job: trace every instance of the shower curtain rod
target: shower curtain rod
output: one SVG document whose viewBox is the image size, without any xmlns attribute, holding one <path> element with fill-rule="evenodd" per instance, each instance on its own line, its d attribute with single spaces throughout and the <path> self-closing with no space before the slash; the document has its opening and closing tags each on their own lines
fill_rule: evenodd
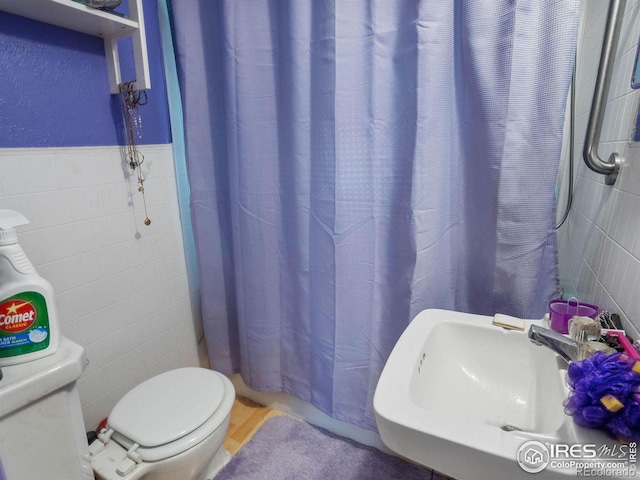
<svg viewBox="0 0 640 480">
<path fill-rule="evenodd" d="M 586 164 L 594 172 L 606 175 L 605 182 L 609 186 L 615 183 L 622 161 L 622 156 L 618 153 L 612 153 L 606 163 L 600 158 L 597 151 L 599 145 L 607 99 L 617 48 L 618 40 L 624 12 L 625 0 L 611 0 L 608 12 L 606 28 L 604 36 L 596 82 L 586 136 L 583 157 Z"/>
</svg>

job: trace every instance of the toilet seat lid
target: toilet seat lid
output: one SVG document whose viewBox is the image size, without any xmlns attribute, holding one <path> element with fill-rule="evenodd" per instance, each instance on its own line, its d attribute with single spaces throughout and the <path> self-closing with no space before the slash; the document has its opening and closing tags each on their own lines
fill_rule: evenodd
<svg viewBox="0 0 640 480">
<path fill-rule="evenodd" d="M 142 383 L 127 393 L 115 406 L 108 419 L 108 426 L 143 447 L 156 447 L 179 439 L 190 433 L 207 421 L 219 407 L 224 397 L 225 385 L 219 373 L 202 368 L 181 368 L 160 374 Z"/>
</svg>

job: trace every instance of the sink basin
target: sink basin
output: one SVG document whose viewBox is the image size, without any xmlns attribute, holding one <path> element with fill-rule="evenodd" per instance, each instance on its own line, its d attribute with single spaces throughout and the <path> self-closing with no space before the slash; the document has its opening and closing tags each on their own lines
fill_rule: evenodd
<svg viewBox="0 0 640 480">
<path fill-rule="evenodd" d="M 470 424 L 514 428 L 529 432 L 553 432 L 561 426 L 565 416 L 561 408 L 552 408 L 562 404 L 565 394 L 555 356 L 542 348 L 536 348 L 525 335 L 500 328 L 454 321 L 444 322 L 432 322 L 428 338 L 423 340 L 419 348 L 422 354 L 409 381 L 409 401 L 416 407 L 432 412 L 456 422 L 465 428 Z"/>
<path fill-rule="evenodd" d="M 440 310 L 424 310 L 413 320 L 396 344 L 380 377 L 374 397 L 374 408 L 381 438 L 388 447 L 404 457 L 460 480 L 532 478 L 516 461 L 520 447 L 528 441 L 537 441 L 543 444 L 578 443 L 610 444 L 616 443 L 603 432 L 577 427 L 570 416 L 564 414 L 563 402 L 569 391 L 565 383 L 567 363 L 550 349 L 532 344 L 525 332 L 508 330 L 492 325 L 493 317 Z M 551 464 L 535 475 L 536 480 L 576 478 L 576 468 L 554 468 Z"/>
</svg>

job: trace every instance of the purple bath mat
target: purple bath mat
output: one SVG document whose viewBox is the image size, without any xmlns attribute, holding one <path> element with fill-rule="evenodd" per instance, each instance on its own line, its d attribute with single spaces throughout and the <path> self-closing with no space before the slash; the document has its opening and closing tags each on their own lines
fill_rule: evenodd
<svg viewBox="0 0 640 480">
<path fill-rule="evenodd" d="M 277 416 L 266 421 L 247 444 L 241 448 L 238 452 L 217 476 L 215 480 L 367 480 L 375 479 L 432 480 L 446 480 L 442 476 L 393 456 L 385 454 L 374 448 L 364 446 L 292 418 L 284 416 Z"/>
</svg>

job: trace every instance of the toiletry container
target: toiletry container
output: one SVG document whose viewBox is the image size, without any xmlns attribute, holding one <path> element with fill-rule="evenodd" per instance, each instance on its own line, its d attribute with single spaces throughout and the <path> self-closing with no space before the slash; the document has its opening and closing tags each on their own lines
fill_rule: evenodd
<svg viewBox="0 0 640 480">
<path fill-rule="evenodd" d="M 26 224 L 28 220 L 19 213 L 9 210 L 0 210 L 0 367 L 35 360 L 55 353 L 58 347 L 59 337 L 59 329 L 53 289 L 49 283 L 38 274 L 18 243 L 15 227 Z"/>
<path fill-rule="evenodd" d="M 548 305 L 550 316 L 550 325 L 551 329 L 559 333 L 565 334 L 569 334 L 569 320 L 575 316 L 582 316 L 596 319 L 598 312 L 598 307 L 587 303 L 580 303 L 574 298 L 568 300 L 558 299 L 550 301 Z"/>
<path fill-rule="evenodd" d="M 201 368 L 181 368 L 160 374 L 142 383 L 130 391 L 116 404 L 108 418 L 107 424 L 89 448 L 94 471 L 101 480 L 210 480 L 229 459 L 230 455 L 222 446 L 229 424 L 231 410 L 235 397 L 235 390 L 228 378 L 218 372 Z"/>
<path fill-rule="evenodd" d="M 0 456 L 7 480 L 94 480 L 91 466 L 79 395 L 76 383 L 86 365 L 86 358 L 82 347 L 61 336 L 57 352 L 43 358 L 11 366 L 2 367 L 2 378 L 0 382 Z"/>
</svg>

